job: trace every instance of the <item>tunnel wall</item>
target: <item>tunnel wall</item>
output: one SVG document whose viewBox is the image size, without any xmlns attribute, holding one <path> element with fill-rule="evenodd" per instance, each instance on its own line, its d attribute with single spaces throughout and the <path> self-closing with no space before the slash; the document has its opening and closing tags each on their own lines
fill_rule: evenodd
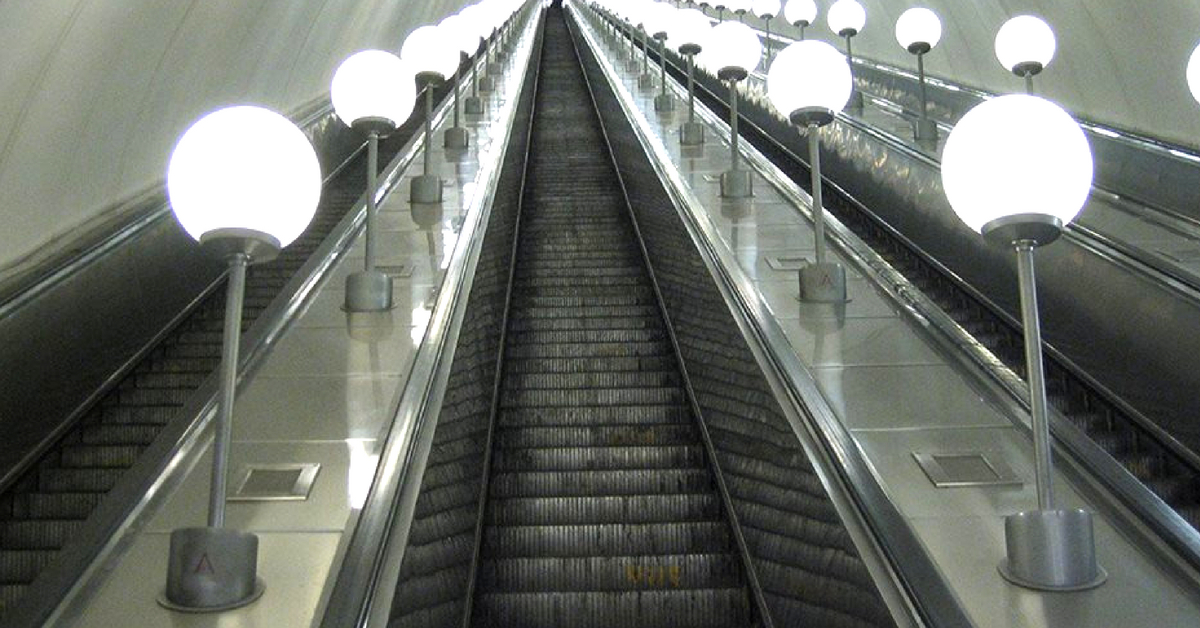
<svg viewBox="0 0 1200 628">
<path fill-rule="evenodd" d="M 73 245 L 77 234 L 112 220 L 124 200 L 161 185 L 171 148 L 189 123 L 205 113 L 228 104 L 259 104 L 288 114 L 325 95 L 337 63 L 354 51 L 372 47 L 397 51 L 405 36 L 417 27 L 438 20 L 466 5 L 465 0 L 167 0 L 6 0 L 0 3 L 0 217 L 0 282 Z"/>
</svg>

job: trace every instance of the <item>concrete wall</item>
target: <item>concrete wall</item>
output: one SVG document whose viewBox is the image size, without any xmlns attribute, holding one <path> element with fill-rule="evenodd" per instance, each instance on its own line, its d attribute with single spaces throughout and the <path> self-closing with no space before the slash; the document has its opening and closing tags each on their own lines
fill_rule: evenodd
<svg viewBox="0 0 1200 628">
<path fill-rule="evenodd" d="M 170 149 L 188 124 L 203 114 L 226 104 L 253 103 L 287 112 L 325 93 L 338 62 L 358 49 L 373 47 L 397 51 L 405 36 L 418 26 L 436 21 L 466 5 L 466 0 L 0 0 L 0 217 L 0 276 L 51 243 L 69 241 L 71 233 L 98 219 L 116 203 L 163 180 Z"/>
</svg>

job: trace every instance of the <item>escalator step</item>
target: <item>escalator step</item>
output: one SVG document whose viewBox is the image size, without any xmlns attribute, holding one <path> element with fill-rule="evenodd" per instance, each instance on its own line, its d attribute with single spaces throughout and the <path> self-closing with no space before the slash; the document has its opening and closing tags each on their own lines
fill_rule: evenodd
<svg viewBox="0 0 1200 628">
<path fill-rule="evenodd" d="M 591 523 L 654 523 L 716 520 L 723 515 L 719 501 L 715 495 L 709 492 L 686 493 L 600 497 L 536 497 L 496 499 L 489 505 L 487 520 L 490 525 L 569 525 Z"/>
<path fill-rule="evenodd" d="M 664 522 L 645 524 L 524 525 L 490 526 L 485 529 L 484 545 L 493 549 L 490 556 L 494 559 L 514 557 L 572 557 L 726 552 L 732 549 L 728 526 L 724 521 L 705 522 Z"/>
<path fill-rule="evenodd" d="M 80 434 L 82 443 L 96 445 L 147 445 L 151 443 L 160 431 L 156 425 L 138 424 L 116 424 L 100 423 L 102 424 L 84 426 Z"/>
<path fill-rule="evenodd" d="M 0 584 L 32 582 L 40 571 L 53 559 L 55 552 L 47 550 L 15 550 L 5 549 L 0 551 Z"/>
<path fill-rule="evenodd" d="M 478 597 L 475 611 L 479 624 L 495 626 L 520 626 L 524 628 L 610 628 L 614 626 L 636 626 L 640 628 L 677 627 L 702 628 L 730 628 L 730 618 L 746 617 L 749 604 L 744 588 L 731 587 L 724 589 L 581 592 L 529 593 L 489 593 Z"/>
<path fill-rule="evenodd" d="M 704 463 L 703 449 L 698 445 L 685 445 L 670 446 L 659 445 L 647 447 L 617 446 L 609 447 L 506 448 L 497 451 L 493 463 L 495 469 L 501 471 L 573 471 L 584 470 L 701 468 Z"/>
<path fill-rule="evenodd" d="M 83 521 L 51 520 L 36 520 L 34 521 L 7 521 L 0 524 L 0 548 L 7 550 L 57 550 L 82 527 Z"/>
<path fill-rule="evenodd" d="M 514 346 L 545 344 L 587 343 L 591 344 L 606 343 L 647 343 L 661 340 L 665 338 L 665 331 L 659 326 L 655 328 L 600 330 L 533 331 L 527 332 L 514 332 L 509 334 L 509 342 Z"/>
<path fill-rule="evenodd" d="M 52 493 L 31 492 L 11 495 L 12 509 L 11 519 L 85 519 L 100 501 L 103 495 L 92 492 L 64 492 Z"/>
<path fill-rule="evenodd" d="M 712 489 L 711 477 L 706 469 L 657 469 L 653 470 L 614 470 L 546 472 L 498 473 L 493 476 L 490 493 L 494 497 L 554 497 L 636 495 L 659 493 L 700 492 Z"/>
<path fill-rule="evenodd" d="M 58 466 L 65 468 L 127 468 L 133 466 L 142 450 L 141 447 L 128 445 L 112 446 L 71 445 L 62 448 Z"/>
<path fill-rule="evenodd" d="M 540 408 L 507 409 L 501 411 L 499 425 L 506 427 L 529 426 L 567 426 L 621 424 L 651 425 L 669 423 L 684 423 L 690 421 L 690 409 L 681 405 L 661 405 L 657 406 L 610 406 L 587 408 L 550 407 Z"/>
<path fill-rule="evenodd" d="M 650 342 L 615 342 L 540 344 L 517 345 L 509 346 L 506 351 L 506 356 L 514 358 L 577 358 L 600 357 L 629 357 L 668 356 L 671 348 L 667 341 L 652 341 Z"/>
<path fill-rule="evenodd" d="M 564 557 L 558 558 L 528 557 L 483 562 L 479 576 L 482 585 L 491 592 L 562 591 L 639 591 L 659 589 L 727 588 L 739 586 L 741 577 L 738 559 L 730 554 L 689 553 L 645 556 Z"/>
<path fill-rule="evenodd" d="M 684 391 L 680 388 L 597 388 L 595 389 L 565 389 L 502 390 L 500 402 L 502 408 L 527 407 L 572 407 L 576 408 L 596 406 L 681 404 L 686 401 Z"/>
<path fill-rule="evenodd" d="M 38 490 L 51 493 L 65 493 L 88 492 L 102 493 L 110 490 L 117 483 L 124 469 L 69 469 L 49 467 L 45 467 L 39 470 L 38 479 Z"/>
<path fill-rule="evenodd" d="M 518 376 L 522 374 L 581 373 L 636 371 L 655 372 L 676 367 L 676 362 L 672 357 L 666 356 L 617 357 L 613 356 L 603 357 L 548 358 L 528 359 L 518 358 L 508 355 L 505 364 L 506 373 L 510 376 Z"/>
<path fill-rule="evenodd" d="M 610 426 L 501 428 L 496 433 L 496 446 L 501 448 L 512 447 L 568 447 L 672 445 L 683 445 L 698 442 L 696 430 L 688 424 L 665 425 L 648 425 L 631 424 Z"/>
</svg>

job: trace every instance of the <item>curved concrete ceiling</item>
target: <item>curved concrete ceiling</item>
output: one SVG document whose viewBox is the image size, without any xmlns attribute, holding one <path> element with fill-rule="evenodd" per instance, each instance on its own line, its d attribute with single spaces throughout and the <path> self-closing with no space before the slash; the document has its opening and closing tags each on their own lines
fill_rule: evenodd
<svg viewBox="0 0 1200 628">
<path fill-rule="evenodd" d="M 106 208 L 161 181 L 171 146 L 188 123 L 210 110 L 230 103 L 256 103 L 287 112 L 326 92 L 335 65 L 354 50 L 370 47 L 396 50 L 409 31 L 457 11 L 466 0 L 236 0 L 4 0 L 0 12 L 0 200 L 4 226 L 0 231 L 0 270 L 53 239 L 102 214 Z M 1080 116 L 1191 147 L 1200 147 L 1200 107 L 1189 97 L 1183 73 L 1200 25 L 1200 4 L 1192 0 L 951 0 L 863 0 L 868 12 L 868 24 L 854 42 L 857 53 L 906 68 L 914 63 L 893 38 L 894 21 L 905 8 L 922 4 L 940 13 L 946 26 L 943 42 L 926 57 L 929 74 L 998 92 L 1020 91 L 1023 83 L 998 65 L 992 51 L 992 37 L 1006 18 L 1028 12 L 1043 16 L 1058 32 L 1058 56 L 1037 80 L 1038 90 Z M 811 34 L 833 41 L 823 18 L 832 0 L 818 0 L 822 16 Z"/>
</svg>

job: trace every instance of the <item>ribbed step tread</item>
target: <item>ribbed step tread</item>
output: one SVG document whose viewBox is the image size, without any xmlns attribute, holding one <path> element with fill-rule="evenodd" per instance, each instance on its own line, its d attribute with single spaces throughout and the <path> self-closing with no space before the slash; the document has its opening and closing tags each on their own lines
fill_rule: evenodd
<svg viewBox="0 0 1200 628">
<path fill-rule="evenodd" d="M 103 495 L 95 492 L 65 492 L 51 493 L 34 492 L 11 495 L 11 518 L 32 520 L 43 519 L 85 519 L 102 499 Z"/>
<path fill-rule="evenodd" d="M 627 424 L 649 425 L 664 424 L 687 423 L 691 421 L 690 409 L 682 405 L 670 405 L 648 406 L 609 406 L 584 408 L 552 407 L 510 409 L 501 410 L 499 424 L 503 427 L 536 426 L 569 426 Z"/>
<path fill-rule="evenodd" d="M 659 493 L 699 492 L 712 490 L 712 481 L 707 469 L 655 469 L 651 470 L 615 470 L 497 473 L 493 475 L 490 491 L 493 497 L 611 496 L 618 495 L 639 495 Z"/>
<path fill-rule="evenodd" d="M 542 591 L 547 592 L 578 591 L 640 591 L 660 589 L 730 588 L 740 585 L 740 566 L 735 555 L 724 553 L 707 554 L 691 553 L 647 556 L 563 557 L 550 558 L 526 557 L 483 562 L 479 575 L 481 585 L 493 593 Z"/>
<path fill-rule="evenodd" d="M 520 374 L 617 372 L 626 371 L 653 372 L 676 368 L 676 360 L 667 354 L 653 356 L 639 356 L 617 357 L 613 356 L 550 358 L 518 358 L 507 356 L 505 363 L 506 376 L 516 376 Z"/>
<path fill-rule="evenodd" d="M 10 521 L 0 522 L 0 549 L 13 550 L 58 550 L 83 526 L 83 522 L 74 520 L 32 520 L 30 521 Z"/>
<path fill-rule="evenodd" d="M 704 450 L 698 445 L 686 445 L 666 446 L 660 445 L 645 447 L 624 446 L 604 447 L 509 448 L 496 451 L 493 464 L 497 471 L 564 471 L 630 469 L 666 469 L 701 468 L 704 464 Z"/>
<path fill-rule="evenodd" d="M 497 626 L 519 626 L 523 628 L 609 628 L 620 626 L 643 628 L 730 628 L 749 625 L 749 603 L 745 589 L 732 587 L 724 589 L 661 591 L 628 591 L 529 593 L 490 593 L 479 596 L 475 607 L 476 625 Z"/>
<path fill-rule="evenodd" d="M 487 522 L 496 525 L 556 525 L 620 523 L 650 523 L 716 520 L 724 516 L 717 496 L 710 492 L 598 497 L 594 496 L 574 497 L 535 497 L 495 499 L 488 505 Z"/>
<path fill-rule="evenodd" d="M 27 584 L 32 582 L 43 568 L 54 558 L 55 552 L 51 550 L 19 550 L 5 549 L 0 551 L 0 584 Z"/>
<path fill-rule="evenodd" d="M 484 543 L 493 559 L 513 557 L 574 557 L 697 553 L 730 551 L 732 545 L 727 523 L 723 521 L 693 521 L 642 524 L 526 525 L 490 526 L 485 529 Z"/>
<path fill-rule="evenodd" d="M 548 427 L 501 428 L 497 431 L 495 443 L 497 447 L 593 447 L 670 445 L 686 445 L 698 442 L 697 432 L 693 426 L 687 424 L 665 425 L 649 425 L 631 424 L 627 425 L 573 427 Z"/>
<path fill-rule="evenodd" d="M 682 388 L 673 387 L 669 388 L 650 387 L 648 388 L 600 388 L 511 390 L 507 388 L 502 391 L 500 402 L 502 408 L 551 407 L 568 407 L 575 408 L 595 406 L 628 405 L 650 405 L 681 404 L 687 401 Z"/>
</svg>

